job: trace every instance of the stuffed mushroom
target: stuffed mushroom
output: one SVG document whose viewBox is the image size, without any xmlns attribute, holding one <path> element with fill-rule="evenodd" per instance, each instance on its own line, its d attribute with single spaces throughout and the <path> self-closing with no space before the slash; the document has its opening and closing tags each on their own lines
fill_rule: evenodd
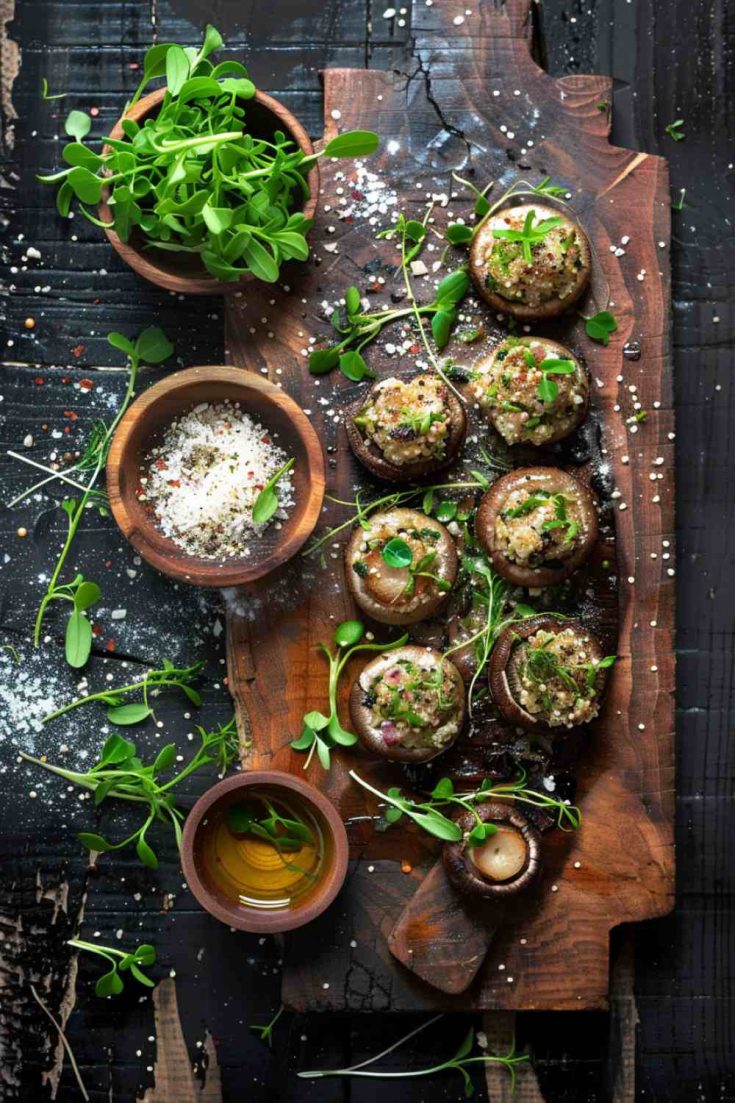
<svg viewBox="0 0 735 1103">
<path fill-rule="evenodd" d="M 372 387 L 365 400 L 352 407 L 348 414 L 346 425 L 349 442 L 357 458 L 377 476 L 392 481 L 410 480 L 441 469 L 452 463 L 461 449 L 466 432 L 466 418 L 463 406 L 437 374 L 424 373 L 405 381 L 395 378 L 382 379 Z"/>
<path fill-rule="evenodd" d="M 463 839 L 458 842 L 445 844 L 443 851 L 443 863 L 449 879 L 461 892 L 474 896 L 502 900 L 527 888 L 535 879 L 540 869 L 540 836 L 524 815 L 510 803 L 498 802 L 483 802 L 476 809 L 476 815 L 465 811 L 456 821 L 463 830 Z M 484 824 L 492 824 L 496 830 L 482 841 L 472 846 L 472 832 L 477 826 L 477 817 Z"/>
<path fill-rule="evenodd" d="M 541 587 L 556 584 L 571 575 L 588 557 L 599 535 L 596 502 L 590 490 L 566 471 L 550 467 L 518 468 L 497 479 L 483 497 L 478 508 L 475 524 L 476 537 L 487 552 L 496 571 L 513 584 L 528 587 Z"/>
<path fill-rule="evenodd" d="M 457 554 L 453 539 L 443 525 L 419 511 L 398 508 L 372 515 L 365 527 L 360 526 L 354 532 L 345 551 L 347 582 L 359 608 L 375 619 L 384 623 L 402 625 L 419 622 L 437 613 L 446 601 L 457 574 Z"/>
<path fill-rule="evenodd" d="M 489 663 L 489 681 L 494 703 L 505 720 L 530 731 L 541 732 L 587 724 L 597 716 L 607 680 L 607 671 L 615 661 L 615 656 L 606 656 L 595 636 L 576 620 L 541 615 L 504 629 L 494 649 Z"/>
<path fill-rule="evenodd" d="M 527 443 L 538 446 L 550 444 L 569 436 L 585 418 L 589 404 L 589 382 L 586 370 L 577 358 L 563 345 L 546 338 L 524 338 L 508 337 L 488 356 L 475 363 L 471 373 L 470 389 L 482 412 L 509 445 Z"/>
<path fill-rule="evenodd" d="M 589 282 L 591 257 L 588 239 L 579 224 L 562 211 L 536 202 L 505 208 L 485 220 L 474 236 L 470 252 L 470 273 L 479 293 L 495 309 L 522 319 L 543 319 L 557 316 L 578 300 Z"/>
<path fill-rule="evenodd" d="M 454 664 L 432 648 L 408 645 L 379 656 L 367 664 L 353 685 L 350 698 L 350 708 L 352 721 L 364 747 L 372 753 L 393 760 L 416 763 L 428 761 L 451 746 L 461 732 L 465 713 L 465 696 L 463 680 Z"/>
</svg>

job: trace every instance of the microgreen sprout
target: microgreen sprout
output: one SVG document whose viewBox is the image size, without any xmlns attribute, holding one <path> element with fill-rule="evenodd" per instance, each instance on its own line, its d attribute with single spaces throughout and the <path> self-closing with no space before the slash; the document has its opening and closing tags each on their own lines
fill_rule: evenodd
<svg viewBox="0 0 735 1103">
<path fill-rule="evenodd" d="M 536 611 L 528 605 L 511 602 L 511 586 L 494 571 L 486 554 L 477 548 L 470 554 L 465 554 L 461 560 L 461 572 L 458 589 L 467 584 L 471 595 L 471 609 L 466 618 L 458 642 L 444 652 L 445 658 L 472 647 L 475 664 L 475 669 L 467 691 L 470 716 L 473 712 L 475 692 L 479 678 L 486 669 L 491 655 L 500 635 L 506 627 L 536 615 Z"/>
<path fill-rule="evenodd" d="M 307 712 L 303 719 L 304 726 L 300 737 L 291 743 L 292 748 L 299 751 L 309 751 L 303 769 L 308 767 L 315 752 L 323 768 L 329 770 L 331 763 L 331 751 L 337 746 L 349 747 L 357 742 L 357 735 L 342 727 L 338 713 L 337 696 L 340 677 L 346 665 L 355 654 L 373 651 L 388 652 L 405 644 L 409 638 L 405 634 L 391 643 L 378 643 L 362 642 L 365 631 L 364 626 L 358 621 L 350 620 L 339 624 L 334 635 L 335 649 L 334 653 L 321 642 L 317 646 L 329 661 L 329 687 L 328 692 L 329 716 L 317 711 Z"/>
<path fill-rule="evenodd" d="M 114 724 L 124 726 L 135 724 L 155 715 L 150 702 L 150 696 L 156 696 L 164 687 L 179 688 L 193 705 L 200 707 L 202 697 L 192 684 L 205 664 L 200 661 L 188 667 L 176 667 L 170 660 L 164 659 L 160 668 L 148 671 L 142 679 L 129 684 L 80 697 L 45 716 L 42 722 L 47 723 L 79 707 L 95 702 L 101 702 L 107 706 L 107 720 Z M 142 698 L 140 702 L 123 703 L 124 696 L 140 692 Z"/>
<path fill-rule="evenodd" d="M 155 822 L 167 823 L 173 827 L 178 846 L 181 846 L 181 825 L 185 815 L 176 805 L 173 790 L 185 778 L 206 765 L 215 764 L 225 771 L 237 759 L 239 750 L 234 719 L 209 732 L 198 727 L 201 744 L 189 761 L 169 781 L 161 782 L 159 775 L 171 769 L 178 758 L 176 745 L 168 744 L 161 748 L 152 764 L 144 765 L 138 755 L 135 745 L 118 734 L 111 735 L 103 745 L 98 763 L 85 773 L 52 764 L 21 751 L 22 758 L 94 794 L 95 808 L 110 798 L 146 805 L 143 823 L 128 836 L 114 843 L 96 833 L 82 832 L 78 834 L 79 841 L 90 850 L 104 852 L 134 845 L 139 859 L 149 868 L 158 868 L 158 858 L 146 839 L 147 832 Z"/>
<path fill-rule="evenodd" d="M 300 819 L 294 819 L 294 813 L 286 816 L 264 795 L 256 793 L 252 799 L 261 803 L 266 815 L 258 817 L 251 804 L 235 803 L 228 808 L 226 814 L 226 824 L 231 833 L 240 837 L 251 835 L 269 844 L 277 853 L 285 868 L 302 874 L 314 880 L 314 874 L 289 861 L 283 856 L 287 853 L 300 851 L 306 846 L 315 846 L 313 831 Z"/>
<path fill-rule="evenodd" d="M 454 173 L 453 178 L 471 192 L 475 197 L 474 211 L 477 221 L 472 227 L 460 222 L 449 223 L 445 236 L 450 244 L 469 244 L 485 221 L 503 207 L 509 200 L 526 196 L 537 196 L 555 199 L 562 203 L 567 193 L 567 188 L 551 183 L 550 177 L 544 177 L 536 186 L 523 179 L 514 182 L 493 204 L 489 203 L 488 194 L 495 185 L 492 181 L 481 191 L 471 182 Z M 535 229 L 540 229 L 540 223 Z"/>
<path fill-rule="evenodd" d="M 48 81 L 46 77 L 42 77 L 42 82 L 41 95 L 43 100 L 48 101 L 58 100 L 65 97 L 65 93 L 50 94 Z"/>
<path fill-rule="evenodd" d="M 683 131 L 684 123 L 684 119 L 677 119 L 665 127 L 665 133 L 670 137 L 677 142 L 684 140 L 686 136 Z"/>
<path fill-rule="evenodd" d="M 348 1068 L 325 1070 L 310 1070 L 298 1072 L 298 1077 L 312 1079 L 341 1076 L 358 1078 L 391 1079 L 399 1080 L 429 1076 L 448 1070 L 455 1070 L 461 1075 L 466 1099 L 474 1095 L 474 1087 L 468 1070 L 468 1066 L 496 1064 L 506 1069 L 511 1078 L 511 1095 L 515 1088 L 516 1068 L 530 1059 L 528 1054 L 516 1054 L 514 1040 L 507 1054 L 498 1056 L 485 1053 L 471 1057 L 475 1040 L 474 1027 L 470 1030 L 453 1056 L 437 1065 L 422 1069 L 379 1071 L 369 1067 L 404 1044 L 422 1030 L 436 1022 L 442 1016 L 437 1016 L 409 1033 L 374 1057 Z"/>
<path fill-rule="evenodd" d="M 593 340 L 608 347 L 610 335 L 618 329 L 617 319 L 609 310 L 605 310 L 584 318 L 586 334 Z"/>
<path fill-rule="evenodd" d="M 394 537 L 385 544 L 382 550 L 381 557 L 387 566 L 398 569 L 407 569 L 408 577 L 402 593 L 409 597 L 414 594 L 416 583 L 416 579 L 424 577 L 433 581 L 441 592 L 445 592 L 452 588 L 450 583 L 428 570 L 434 563 L 438 554 L 436 550 L 429 551 L 414 562 L 412 549 L 404 540 L 398 537 Z"/>
<path fill-rule="evenodd" d="M 344 132 L 331 140 L 320 153 L 308 155 L 280 129 L 265 137 L 249 134 L 247 104 L 257 92 L 243 64 L 230 58 L 214 66 L 208 57 L 224 43 L 218 31 L 209 24 L 200 50 L 167 43 L 153 45 L 145 55 L 142 79 L 129 105 L 134 106 L 152 79 L 165 77 L 167 91 L 157 110 L 141 124 L 127 115 L 121 123 L 122 138 L 105 138 L 99 153 L 83 143 L 92 125 L 88 114 L 72 111 L 64 129 L 73 140 L 61 152 L 68 167 L 40 178 L 44 182 L 58 184 L 57 209 L 66 217 L 75 199 L 82 213 L 98 227 L 107 225 L 89 210 L 105 196 L 116 235 L 126 243 L 134 232 L 146 248 L 192 256 L 213 276 L 222 281 L 238 281 L 247 273 L 264 282 L 276 282 L 283 261 L 308 259 L 306 235 L 312 224 L 297 208 L 309 197 L 308 172 L 318 158 L 359 157 L 375 152 L 379 136 L 369 131 Z"/>
<path fill-rule="evenodd" d="M 282 1004 L 269 1023 L 265 1025 L 255 1024 L 249 1024 L 249 1029 L 257 1033 L 261 1041 L 266 1041 L 270 1049 L 272 1047 L 272 1033 L 273 1029 L 285 1010 Z"/>
<path fill-rule="evenodd" d="M 685 205 L 686 188 L 680 189 L 680 194 L 678 200 L 671 202 L 671 209 L 680 212 L 683 210 Z"/>
<path fill-rule="evenodd" d="M 97 980 L 95 987 L 96 995 L 102 997 L 117 995 L 124 990 L 124 982 L 121 973 L 129 972 L 140 984 L 150 988 L 154 988 L 154 983 L 142 970 L 155 964 L 157 955 L 154 947 L 149 944 L 139 945 L 134 951 L 129 952 L 75 938 L 68 941 L 68 945 L 76 949 L 95 954 L 105 959 L 111 968 Z"/>
<path fill-rule="evenodd" d="M 546 358 L 537 364 L 534 357 L 533 367 L 542 372 L 542 377 L 537 386 L 537 396 L 545 403 L 552 403 L 558 397 L 558 383 L 551 377 L 555 375 L 568 374 L 573 374 L 576 370 L 574 363 L 568 359 L 556 358 Z"/>
<path fill-rule="evenodd" d="M 444 841 L 460 841 L 463 837 L 460 825 L 444 813 L 460 809 L 475 816 L 476 823 L 466 838 L 469 846 L 479 845 L 493 833 L 478 829 L 482 822 L 475 812 L 475 805 L 486 801 L 508 800 L 555 812 L 557 817 L 557 826 L 563 830 L 577 830 L 581 822 L 581 812 L 577 807 L 527 786 L 525 771 L 509 782 L 495 783 L 489 779 L 484 779 L 479 788 L 470 792 L 457 793 L 451 778 L 445 777 L 439 779 L 427 800 L 415 800 L 403 794 L 400 788 L 394 786 L 383 793 L 352 770 L 348 773 L 352 779 L 388 806 L 383 813 L 386 824 L 395 824 L 405 815 L 427 833 Z"/>
<path fill-rule="evenodd" d="M 255 524 L 265 524 L 277 510 L 279 503 L 276 487 L 280 479 L 293 468 L 295 461 L 292 457 L 271 477 L 257 496 L 253 505 L 252 514 L 252 519 Z"/>
<path fill-rule="evenodd" d="M 140 363 L 157 364 L 171 356 L 173 347 L 159 327 L 150 327 L 142 332 L 134 342 L 118 333 L 108 333 L 108 342 L 127 356 L 129 371 L 126 389 L 115 416 L 109 424 L 100 422 L 95 425 L 79 460 L 63 472 L 57 472 L 35 462 L 31 465 L 47 472 L 47 477 L 33 485 L 10 502 L 11 507 L 50 482 L 58 480 L 82 490 L 81 498 L 62 501 L 61 506 L 67 518 L 67 531 L 64 543 L 37 613 L 34 629 L 34 645 L 39 646 L 44 618 L 48 608 L 52 603 L 65 602 L 71 606 L 66 626 L 65 655 L 70 666 L 78 668 L 84 665 L 90 654 L 92 643 L 92 632 L 87 612 L 101 597 L 100 587 L 77 573 L 70 583 L 61 583 L 60 579 L 80 523 L 88 507 L 95 506 L 104 515 L 107 511 L 107 497 L 97 484 L 105 465 L 113 435 L 134 394 Z M 69 477 L 77 473 L 89 475 L 84 482 Z M 25 460 L 22 456 L 12 453 L 13 458 Z"/>
<path fill-rule="evenodd" d="M 560 216 L 553 216 L 536 222 L 536 210 L 529 210 L 526 215 L 521 229 L 493 229 L 492 233 L 494 239 L 520 243 L 526 264 L 531 264 L 533 260 L 532 247 L 542 243 L 550 231 L 559 227 L 564 223 Z"/>
</svg>

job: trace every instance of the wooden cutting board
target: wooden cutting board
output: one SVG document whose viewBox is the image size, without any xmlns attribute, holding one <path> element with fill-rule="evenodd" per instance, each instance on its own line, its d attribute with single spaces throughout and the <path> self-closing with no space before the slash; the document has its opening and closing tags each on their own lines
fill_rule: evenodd
<svg viewBox="0 0 735 1103">
<path fill-rule="evenodd" d="M 586 314 L 611 304 L 620 326 L 607 348 L 589 342 L 576 315 L 545 331 L 584 352 L 593 379 L 593 444 L 602 459 L 616 535 L 617 570 L 613 566 L 619 657 L 601 718 L 595 724 L 576 770 L 584 824 L 574 837 L 553 830 L 544 839 L 544 874 L 537 886 L 512 908 L 485 957 L 489 934 L 459 905 L 436 866 L 437 843 L 400 827 L 377 834 L 362 792 L 346 775 L 352 766 L 383 788 L 406 780 L 358 752 L 338 752 L 329 775 L 313 764 L 307 776 L 337 803 L 349 827 L 354 862 L 340 898 L 315 924 L 286 938 L 282 998 L 293 1009 L 412 1010 L 437 1007 L 489 1009 L 587 1009 L 607 1006 L 609 931 L 618 924 L 666 914 L 673 904 L 673 562 L 673 423 L 669 334 L 669 192 L 664 160 L 608 144 L 611 79 L 589 75 L 552 80 L 531 60 L 530 0 L 418 3 L 412 11 L 416 72 L 410 77 L 376 71 L 330 70 L 324 74 L 326 136 L 352 128 L 375 129 L 383 138 L 380 153 L 367 164 L 397 196 L 397 206 L 366 217 L 367 200 L 349 162 L 325 164 L 313 240 L 313 260 L 284 277 L 285 287 L 254 286 L 226 301 L 228 359 L 280 383 L 310 414 L 328 453 L 328 492 L 341 499 L 371 485 L 350 455 L 339 411 L 365 389 L 335 374 L 316 380 L 306 370 L 309 339 L 330 340 L 321 303 L 332 303 L 353 283 L 383 304 L 396 289 L 394 249 L 373 237 L 395 208 L 420 217 L 431 194 L 451 197 L 437 200 L 436 227 L 470 209 L 468 199 L 451 177 L 452 170 L 482 186 L 495 179 L 494 199 L 519 177 L 565 184 L 594 246 L 596 274 Z M 356 614 L 344 585 L 341 536 L 326 550 L 325 563 L 302 557 L 253 591 L 227 594 L 229 680 L 243 737 L 252 740 L 247 765 L 301 771 L 305 758 L 289 749 L 307 710 L 325 707 L 328 669 L 314 645 L 330 641 L 337 622 Z M 426 951 L 419 972 L 442 985 L 463 970 L 477 977 L 462 995 L 441 992 L 395 958 L 390 949 L 409 962 L 406 928 L 395 927 L 418 888 L 429 902 L 419 940 Z M 381 376 L 412 367 L 416 352 L 401 361 L 374 347 L 370 363 Z M 347 510 L 327 502 L 319 532 L 346 519 Z M 636 399 L 649 415 L 633 434 L 630 420 Z M 431 277 L 416 280 L 417 295 L 431 297 Z M 334 213 L 355 201 L 360 213 L 339 220 Z M 467 363 L 467 348 L 447 350 Z"/>
</svg>

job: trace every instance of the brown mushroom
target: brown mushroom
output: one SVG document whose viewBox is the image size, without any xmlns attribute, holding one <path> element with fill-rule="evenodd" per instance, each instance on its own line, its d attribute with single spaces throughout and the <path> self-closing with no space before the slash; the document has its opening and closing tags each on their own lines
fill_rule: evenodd
<svg viewBox="0 0 735 1103">
<path fill-rule="evenodd" d="M 469 895 L 494 899 L 501 901 L 524 890 L 534 881 L 540 870 L 541 837 L 521 812 L 512 803 L 498 802 L 483 802 L 476 807 L 477 816 L 485 823 L 496 824 L 498 831 L 476 847 L 468 846 L 468 836 L 477 823 L 476 817 L 470 812 L 463 812 L 456 821 L 463 831 L 463 840 L 445 844 L 443 850 L 443 863 L 448 877 L 457 889 Z"/>
<path fill-rule="evenodd" d="M 489 666 L 489 684 L 494 703 L 503 718 L 509 723 L 537 733 L 547 733 L 561 727 L 577 726 L 594 718 L 605 688 L 608 672 L 602 664 L 604 656 L 600 643 L 579 621 L 547 615 L 540 615 L 510 626 L 501 633 L 491 655 Z M 538 633 L 548 633 L 554 636 L 571 632 L 585 655 L 583 661 L 568 669 L 567 677 L 576 675 L 580 677 L 581 689 L 591 692 L 585 713 L 574 705 L 575 710 L 550 717 L 543 707 L 531 711 L 524 676 L 523 664 L 528 652 L 528 641 L 536 639 Z M 590 690 L 589 670 L 595 670 L 594 687 Z M 542 683 L 546 694 L 551 692 L 548 684 Z"/>
<path fill-rule="evenodd" d="M 516 206 L 507 206 L 485 220 L 474 236 L 470 251 L 470 273 L 479 293 L 495 310 L 526 320 L 551 318 L 559 315 L 580 298 L 589 281 L 591 268 L 591 252 L 588 239 L 581 226 L 564 211 L 536 202 L 526 202 Z M 539 243 L 531 245 L 532 264 L 527 264 L 520 243 L 501 241 L 494 237 L 494 231 L 520 230 L 528 213 L 533 211 L 535 224 L 551 218 L 562 218 L 561 226 L 550 230 Z"/>
<path fill-rule="evenodd" d="M 467 421 L 463 405 L 439 377 L 429 373 L 424 373 L 404 381 L 392 377 L 375 383 L 365 398 L 347 410 L 346 427 L 348 440 L 356 457 L 376 476 L 391 481 L 409 481 L 446 468 L 457 458 L 466 437 Z M 407 422 L 420 417 L 422 392 L 427 390 L 430 401 L 426 405 L 426 416 L 431 417 L 430 405 L 442 405 L 442 432 L 435 439 L 436 453 L 432 455 L 429 436 Z M 384 422 L 371 422 L 375 430 L 370 431 L 365 413 L 371 411 L 384 418 Z M 417 458 L 399 459 L 401 452 L 416 454 Z M 434 426 L 440 422 L 429 423 L 429 432 L 436 433 Z"/>
<path fill-rule="evenodd" d="M 514 470 L 496 480 L 482 498 L 476 514 L 475 529 L 477 538 L 488 554 L 496 572 L 514 584 L 527 587 L 545 587 L 559 582 L 570 576 L 588 557 L 598 538 L 598 523 L 596 501 L 591 491 L 569 473 L 554 467 L 529 467 Z"/>
<path fill-rule="evenodd" d="M 408 645 L 378 656 L 368 663 L 353 684 L 350 697 L 350 711 L 353 725 L 364 747 L 372 753 L 387 759 L 413 763 L 427 762 L 450 747 L 461 732 L 465 714 L 465 693 L 463 680 L 454 664 L 434 649 L 415 645 Z M 422 726 L 399 715 L 409 706 L 417 716 L 433 716 Z M 434 676 L 437 671 L 442 671 L 441 695 L 438 687 L 422 684 L 422 675 Z M 411 693 L 411 701 L 405 700 L 405 692 Z"/>
<path fill-rule="evenodd" d="M 590 388 L 587 370 L 578 357 L 562 344 L 544 337 L 526 337 L 505 339 L 488 355 L 477 361 L 473 366 L 470 389 L 482 412 L 508 444 L 526 443 L 538 446 L 549 445 L 567 437 L 585 420 L 589 407 Z M 565 361 L 573 365 L 574 371 L 544 373 L 538 366 L 548 361 Z M 562 365 L 548 365 L 553 369 Z"/>
<path fill-rule="evenodd" d="M 383 623 L 401 625 L 416 623 L 437 613 L 446 602 L 457 574 L 457 554 L 454 542 L 446 528 L 437 521 L 416 510 L 397 508 L 372 515 L 364 529 L 361 525 L 355 529 L 345 551 L 347 582 L 355 601 L 363 612 Z M 397 543 L 410 551 L 412 561 L 406 566 L 392 565 L 389 560 L 398 561 L 386 547 L 390 542 L 394 548 Z"/>
</svg>

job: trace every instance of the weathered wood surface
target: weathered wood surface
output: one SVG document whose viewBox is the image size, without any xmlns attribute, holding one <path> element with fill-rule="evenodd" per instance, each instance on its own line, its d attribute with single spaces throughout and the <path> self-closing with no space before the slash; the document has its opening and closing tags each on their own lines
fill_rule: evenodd
<svg viewBox="0 0 735 1103">
<path fill-rule="evenodd" d="M 677 910 L 668 918 L 636 926 L 635 994 L 626 996 L 626 1037 L 637 1020 L 637 1096 L 660 1103 L 733 1099 L 733 885 L 732 596 L 733 455 L 731 361 L 733 244 L 727 229 L 735 31 L 735 6 L 687 0 L 546 0 L 533 11 L 541 30 L 539 53 L 552 74 L 614 73 L 612 133 L 618 144 L 665 153 L 672 163 L 673 198 L 687 187 L 687 209 L 673 215 L 674 339 L 677 408 L 678 650 Z M 32 432 L 36 442 L 29 454 L 44 462 L 70 405 L 79 413 L 72 440 L 79 441 L 123 387 L 117 359 L 103 339 L 111 327 L 133 334 L 148 324 L 160 323 L 176 342 L 178 366 L 222 361 L 222 308 L 217 300 L 181 301 L 141 282 L 118 262 L 93 227 L 61 221 L 34 174 L 55 164 L 61 145 L 59 121 L 70 107 L 100 107 L 95 133 L 108 131 L 139 74 L 130 68 L 152 36 L 195 44 L 203 21 L 213 18 L 228 36 L 228 53 L 246 58 L 259 84 L 284 100 L 317 138 L 323 129 L 319 70 L 331 65 L 397 70 L 413 75 L 416 101 L 431 93 L 432 71 L 419 72 L 408 19 L 404 28 L 364 0 L 280 0 L 278 8 L 250 0 L 125 2 L 18 0 L 2 50 L 3 134 L 9 138 L 8 96 L 17 112 L 0 201 L 8 216 L 6 294 L 0 301 L 4 332 L 2 454 L 3 501 L 29 484 L 27 474 L 3 455 Z M 206 1094 L 217 1087 L 216 1052 L 223 1100 L 358 1101 L 374 1098 L 374 1082 L 305 1084 L 294 1076 L 295 1068 L 344 1065 L 366 1059 L 421 1022 L 421 1017 L 284 1015 L 270 1052 L 246 1030 L 248 1022 L 267 1022 L 278 1005 L 280 948 L 228 932 L 193 907 L 170 847 L 155 876 L 123 856 L 88 875 L 72 831 L 92 826 L 86 808 L 56 803 L 60 791 L 38 785 L 42 799 L 28 797 L 35 780 L 17 771 L 13 747 L 22 737 L 13 724 L 2 743 L 2 1024 L 2 1099 L 79 1101 L 80 1096 L 48 1022 L 29 994 L 27 979 L 43 977 L 37 989 L 63 1023 L 93 1099 L 127 1103 L 154 1085 L 156 1061 L 176 1038 L 155 1026 L 151 1000 L 97 1001 L 92 992 L 97 966 L 80 959 L 78 975 L 63 944 L 79 916 L 107 942 L 151 939 L 161 951 L 160 978 L 173 968 L 187 1055 Z M 220 610 L 140 566 L 132 582 L 123 568 L 137 569 L 111 523 L 91 516 L 80 539 L 79 564 L 99 573 L 106 594 L 100 620 L 125 653 L 140 662 L 159 656 L 211 658 L 203 719 L 212 723 L 230 713 L 220 665 L 222 642 L 205 634 Z M 539 1088 L 548 1103 L 609 1103 L 622 1051 L 630 1069 L 630 1043 L 610 1032 L 606 1014 L 519 1014 L 516 1019 L 516 1043 L 532 1047 Z M 41 594 L 38 574 L 48 570 L 61 538 L 63 516 L 46 500 L 3 514 L 2 621 L 6 640 L 24 640 Z M 393 1068 L 426 1066 L 458 1045 L 468 1023 L 450 1018 L 413 1040 L 409 1052 L 386 1059 Z M 460 1081 L 445 1076 L 379 1085 L 385 1103 L 461 1099 Z M 57 676 L 58 701 L 74 695 L 76 679 L 65 676 L 57 625 L 51 624 L 53 642 L 41 652 L 43 682 Z M 100 743 L 97 723 L 53 733 L 42 749 L 55 753 L 61 740 L 89 753 Z M 190 724 L 173 698 L 161 712 L 166 736 L 186 747 Z M 116 658 L 95 656 L 89 678 L 99 685 L 108 671 L 120 679 Z M 42 75 L 70 99 L 45 104 L 38 98 Z M 86 377 L 98 384 L 84 402 L 62 379 Z M 664 133 L 667 123 L 684 117 L 688 138 L 677 145 Z M 128 606 L 128 623 L 109 624 L 110 609 Z M 138 741 L 151 751 L 160 735 L 147 731 Z M 28 244 L 40 249 L 43 259 L 22 261 Z M 23 544 L 14 534 L 21 523 L 32 533 Z M 22 328 L 29 314 L 38 320 L 34 332 Z M 11 16 L 8 0 L 0 6 L 0 22 Z M 368 992 L 372 977 L 352 978 Z"/>
<path fill-rule="evenodd" d="M 600 420 L 602 458 L 618 531 L 619 660 L 605 705 L 576 771 L 585 824 L 577 839 L 546 837 L 543 879 L 513 907 L 482 966 L 490 931 L 470 920 L 442 875 L 433 876 L 428 911 L 417 906 L 389 943 L 394 954 L 423 980 L 454 993 L 480 968 L 476 983 L 454 1003 L 484 1008 L 578 1008 L 607 1006 L 609 929 L 618 923 L 665 914 L 673 904 L 673 584 L 662 558 L 662 539 L 673 540 L 672 405 L 669 347 L 668 176 L 663 160 L 608 144 L 610 80 L 578 75 L 553 82 L 530 58 L 529 3 L 485 4 L 469 17 L 457 0 L 412 13 L 417 55 L 432 73 L 431 104 L 416 95 L 416 84 L 389 74 L 333 69 L 324 74 L 326 129 L 376 128 L 394 141 L 379 156 L 379 170 L 410 217 L 420 217 L 425 190 L 448 193 L 454 215 L 468 209 L 450 171 L 470 172 L 480 186 L 497 179 L 494 196 L 520 176 L 549 176 L 568 187 L 595 249 L 595 281 L 581 308 L 585 314 L 612 304 L 620 329 L 608 348 L 590 345 L 574 315 L 554 325 L 552 335 L 584 351 L 594 381 L 592 402 Z M 308 409 L 332 453 L 331 493 L 351 499 L 355 486 L 373 487 L 357 469 L 335 414 L 361 389 L 334 376 L 315 382 L 307 373 L 302 351 L 309 337 L 329 338 L 314 304 L 336 301 L 352 281 L 363 291 L 379 272 L 386 277 L 386 292 L 400 288 L 390 274 L 395 253 L 374 239 L 375 226 L 336 220 L 342 192 L 357 187 L 341 164 L 322 171 L 322 195 L 313 238 L 316 262 L 290 294 L 252 289 L 227 305 L 227 344 L 232 361 L 276 378 Z M 288 940 L 283 998 L 294 1007 L 417 1009 L 442 1004 L 440 993 L 413 980 L 384 953 L 383 941 L 426 871 L 426 862 L 411 878 L 391 876 L 387 864 L 405 856 L 411 841 L 361 831 L 354 846 L 369 848 L 358 864 L 349 892 L 317 930 L 299 932 Z M 302 605 L 289 602 L 280 622 L 271 601 L 249 620 L 235 609 L 228 622 L 231 688 L 249 716 L 253 762 L 299 770 L 304 762 L 287 747 L 300 729 L 302 715 L 326 700 L 326 669 L 313 644 L 331 638 L 331 626 L 354 613 L 344 580 L 339 539 Z M 337 801 L 347 821 L 367 812 L 361 793 L 345 775 L 349 767 L 373 772 L 362 754 L 340 754 L 328 777 L 315 761 L 309 777 Z M 379 374 L 415 371 L 416 355 L 396 361 L 375 348 L 369 354 Z M 633 394 L 650 413 L 645 433 L 629 433 Z M 371 996 L 342 979 L 376 969 Z M 630 340 L 642 347 L 639 361 L 624 361 L 621 347 Z M 325 528 L 345 517 L 334 506 L 322 516 Z M 609 251 L 628 235 L 624 260 Z M 401 782 L 398 771 L 381 767 L 377 774 Z M 448 58 L 443 45 L 452 34 L 458 48 Z M 467 363 L 467 350 L 449 347 L 458 362 Z M 433 285 L 428 278 L 416 282 L 419 296 Z M 370 897 L 367 906 L 356 903 L 358 891 Z M 492 327 L 487 310 L 475 311 Z"/>
</svg>

